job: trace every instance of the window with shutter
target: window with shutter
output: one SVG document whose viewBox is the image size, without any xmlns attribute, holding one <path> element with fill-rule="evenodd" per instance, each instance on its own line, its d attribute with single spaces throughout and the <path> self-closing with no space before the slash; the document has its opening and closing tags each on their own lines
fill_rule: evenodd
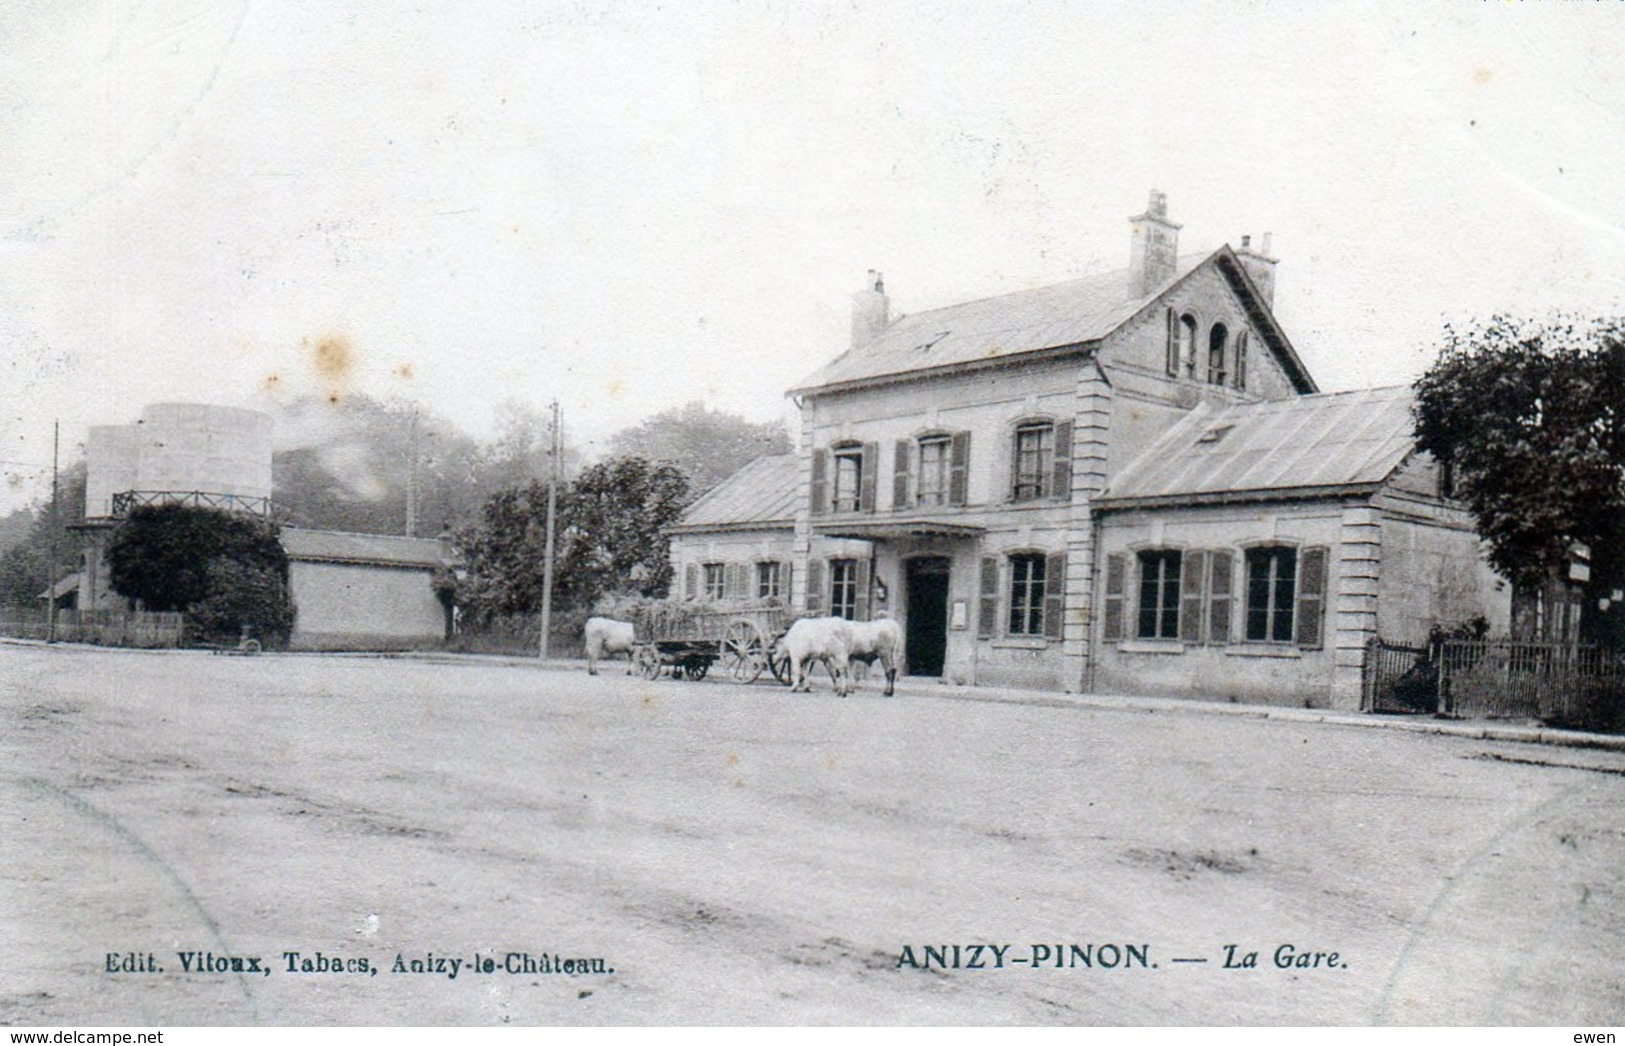
<svg viewBox="0 0 1625 1046">
<path fill-rule="evenodd" d="M 1302 551 L 1299 570 L 1296 633 L 1296 645 L 1305 649 L 1320 649 L 1323 645 L 1323 625 L 1327 586 L 1328 549 L 1324 548 L 1309 548 Z"/>
<path fill-rule="evenodd" d="M 1059 500 L 1069 500 L 1071 496 L 1071 480 L 1073 441 L 1072 437 L 1073 427 L 1071 420 L 1062 420 L 1055 425 L 1055 451 L 1053 483 L 1050 495 Z"/>
<path fill-rule="evenodd" d="M 894 453 L 893 509 L 902 510 L 910 504 L 909 492 L 911 440 L 899 440 L 895 442 Z"/>
<path fill-rule="evenodd" d="M 1246 578 L 1246 639 L 1255 642 L 1291 642 L 1293 638 L 1294 599 L 1296 594 L 1297 550 L 1289 547 L 1266 546 L 1247 550 L 1245 554 Z"/>
<path fill-rule="evenodd" d="M 1207 560 L 1207 553 L 1203 551 L 1186 552 L 1183 558 L 1181 585 L 1181 605 L 1179 637 L 1183 643 L 1198 644 L 1202 641 L 1202 632 Z"/>
<path fill-rule="evenodd" d="M 1173 639 L 1179 636 L 1179 604 L 1181 589 L 1183 559 L 1180 550 L 1142 550 L 1138 555 L 1140 585 L 1136 637 L 1144 639 Z"/>
<path fill-rule="evenodd" d="M 1044 633 L 1047 638 L 1062 639 L 1064 634 L 1064 619 L 1066 560 L 1066 553 L 1052 553 L 1047 558 L 1045 573 L 1044 616 Z"/>
<path fill-rule="evenodd" d="M 1018 553 L 1010 555 L 1010 592 L 1008 634 L 1014 636 L 1042 636 L 1044 632 L 1044 600 L 1046 584 L 1046 557 L 1039 553 Z"/>
<path fill-rule="evenodd" d="M 859 512 L 874 513 L 876 509 L 877 477 L 879 454 L 877 442 L 869 442 L 862 445 L 859 467 Z"/>
<path fill-rule="evenodd" d="M 853 620 L 857 615 L 857 560 L 843 558 L 829 560 L 830 582 L 830 616 Z"/>
<path fill-rule="evenodd" d="M 971 433 L 967 431 L 960 431 L 953 434 L 951 446 L 951 460 L 949 476 L 949 505 L 962 506 L 967 505 L 968 493 L 968 473 L 969 449 Z"/>
<path fill-rule="evenodd" d="M 871 561 L 867 559 L 856 560 L 854 609 L 853 620 L 868 621 L 871 616 Z"/>
<path fill-rule="evenodd" d="M 1208 642 L 1215 644 L 1228 644 L 1231 632 L 1233 572 L 1233 555 L 1227 551 L 1213 551 L 1211 555 L 1208 606 Z"/>
<path fill-rule="evenodd" d="M 832 487 L 831 511 L 838 513 L 859 511 L 862 504 L 864 485 L 864 448 L 860 445 L 848 445 L 834 448 L 832 462 L 834 473 Z"/>
<path fill-rule="evenodd" d="M 1014 501 L 1034 500 L 1048 495 L 1053 486 L 1055 465 L 1055 426 L 1051 421 L 1021 423 L 1015 430 L 1013 454 L 1014 466 L 1011 496 Z"/>
<path fill-rule="evenodd" d="M 703 565 L 704 599 L 714 601 L 725 598 L 726 588 L 726 565 L 721 563 L 708 563 Z"/>
<path fill-rule="evenodd" d="M 1127 583 L 1127 557 L 1122 554 L 1109 554 L 1106 559 L 1106 579 L 1103 622 L 1103 639 L 1110 641 L 1122 640 L 1124 634 L 1124 606 Z"/>
<path fill-rule="evenodd" d="M 816 449 L 812 452 L 811 465 L 811 474 L 809 498 L 809 511 L 814 515 L 826 513 L 829 509 L 828 490 L 828 452 L 823 449 Z"/>
<path fill-rule="evenodd" d="M 982 557 L 980 568 L 979 606 L 978 611 L 978 634 L 980 638 L 990 638 L 995 635 L 998 621 L 999 575 L 999 560 L 994 557 Z"/>
<path fill-rule="evenodd" d="M 824 603 L 824 582 L 823 561 L 816 558 L 809 558 L 807 565 L 807 583 L 805 598 L 806 611 L 809 615 L 818 616 L 822 614 Z"/>
<path fill-rule="evenodd" d="M 1234 387 L 1239 390 L 1244 390 L 1246 386 L 1246 377 L 1249 342 L 1249 334 L 1244 330 L 1238 333 L 1235 352 Z"/>
<path fill-rule="evenodd" d="M 932 506 L 946 504 L 949 496 L 951 438 L 945 435 L 933 435 L 920 438 L 918 442 L 918 467 L 916 481 L 916 504 L 923 506 Z"/>
</svg>

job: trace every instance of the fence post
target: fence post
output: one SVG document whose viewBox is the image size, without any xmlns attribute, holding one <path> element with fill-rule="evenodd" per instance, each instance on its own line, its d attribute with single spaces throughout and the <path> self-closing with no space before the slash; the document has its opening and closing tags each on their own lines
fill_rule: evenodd
<svg viewBox="0 0 1625 1046">
<path fill-rule="evenodd" d="M 1449 703 L 1447 690 L 1448 686 L 1448 676 L 1445 664 L 1447 647 L 1444 641 L 1435 639 L 1430 644 L 1430 655 L 1436 666 L 1436 715 L 1442 717 L 1448 714 Z"/>
</svg>

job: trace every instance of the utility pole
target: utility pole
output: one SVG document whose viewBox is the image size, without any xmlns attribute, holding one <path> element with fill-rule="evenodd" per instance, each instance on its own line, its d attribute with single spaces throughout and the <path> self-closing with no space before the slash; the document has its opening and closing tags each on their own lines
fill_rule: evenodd
<svg viewBox="0 0 1625 1046">
<path fill-rule="evenodd" d="M 554 570 L 557 490 L 562 477 L 561 458 L 561 431 L 560 408 L 558 401 L 554 400 L 551 405 L 551 474 L 548 489 L 544 553 L 541 619 L 541 632 L 539 646 L 539 658 L 546 659 L 550 652 L 550 623 Z"/>
<path fill-rule="evenodd" d="M 60 422 L 53 422 L 53 453 L 51 511 L 49 553 L 49 586 L 47 594 L 48 619 L 46 641 L 54 644 L 56 635 L 56 590 L 58 582 L 58 553 L 57 538 L 59 530 L 58 466 L 59 452 Z"/>
<path fill-rule="evenodd" d="M 417 445 L 418 411 L 414 403 L 409 420 L 408 474 L 407 478 L 405 536 L 415 538 L 417 525 Z"/>
</svg>

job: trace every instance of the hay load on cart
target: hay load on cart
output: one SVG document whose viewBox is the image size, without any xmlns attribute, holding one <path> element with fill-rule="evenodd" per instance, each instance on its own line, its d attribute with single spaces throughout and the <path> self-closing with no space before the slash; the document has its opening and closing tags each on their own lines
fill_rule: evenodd
<svg viewBox="0 0 1625 1046">
<path fill-rule="evenodd" d="M 715 663 L 721 662 L 721 671 L 732 681 L 751 684 L 767 672 L 782 682 L 788 682 L 787 665 L 773 663 L 773 648 L 793 619 L 791 611 L 776 600 L 755 604 L 723 604 L 670 600 L 635 604 L 623 612 L 633 622 L 636 638 L 632 657 L 634 672 L 652 680 L 668 669 L 673 679 L 699 680 L 705 678 Z"/>
</svg>

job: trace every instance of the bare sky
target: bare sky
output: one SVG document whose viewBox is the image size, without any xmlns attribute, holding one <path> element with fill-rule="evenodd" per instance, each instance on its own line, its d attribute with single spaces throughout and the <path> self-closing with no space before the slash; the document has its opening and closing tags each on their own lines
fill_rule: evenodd
<svg viewBox="0 0 1625 1046">
<path fill-rule="evenodd" d="M 1625 287 L 1625 27 L 1612 5 L 1177 3 L 471 3 L 23 0 L 0 7 L 0 382 L 0 512 L 38 495 L 56 418 L 70 448 L 91 424 L 132 421 L 146 402 L 191 400 L 252 406 L 319 390 L 415 398 L 484 437 L 500 400 L 561 401 L 573 439 L 588 445 L 652 412 L 696 398 L 758 420 L 785 415 L 783 391 L 846 347 L 849 299 L 869 267 L 884 270 L 895 308 L 908 312 L 1127 265 L 1129 223 L 1153 186 L 1166 191 L 1187 252 L 1271 231 L 1280 264 L 1276 312 L 1324 389 L 1411 381 L 1427 362 L 1441 323 L 1501 311 L 1619 311 Z M 344 345 L 349 365 L 321 371 L 314 347 Z"/>
</svg>

